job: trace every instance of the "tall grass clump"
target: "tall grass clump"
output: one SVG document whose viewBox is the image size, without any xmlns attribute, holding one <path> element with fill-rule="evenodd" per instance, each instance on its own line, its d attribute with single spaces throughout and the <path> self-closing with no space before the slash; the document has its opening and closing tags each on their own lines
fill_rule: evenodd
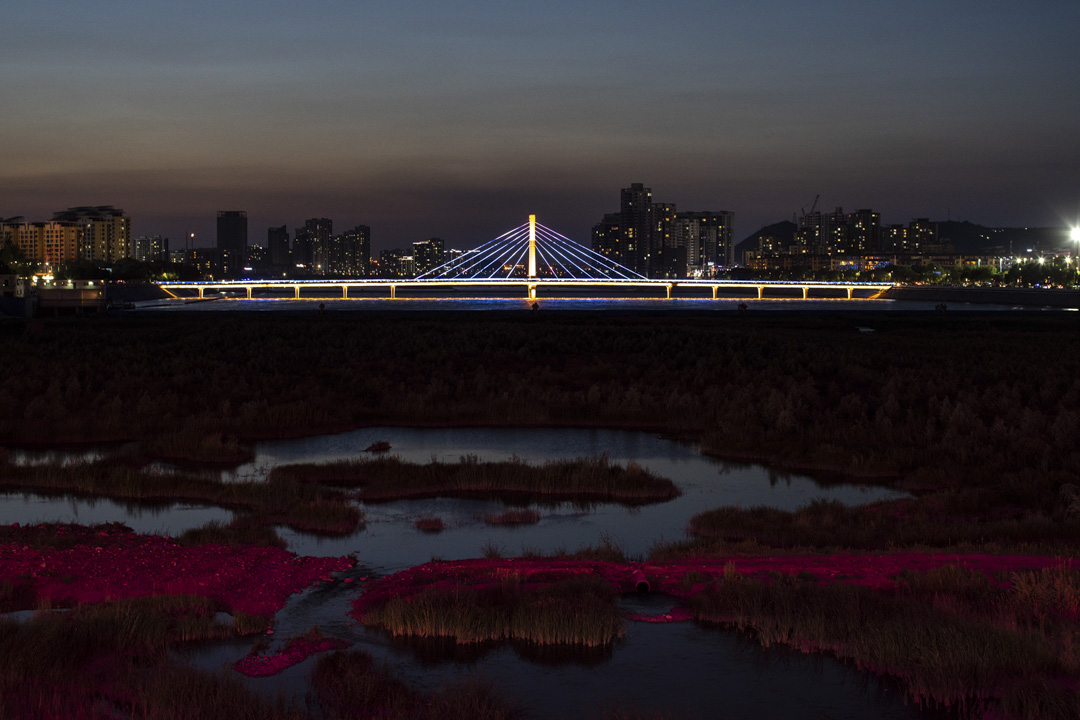
<svg viewBox="0 0 1080 720">
<path fill-rule="evenodd" d="M 460 643 L 472 643 L 503 640 L 518 640 L 537 645 L 580 645 L 592 647 L 606 645 L 624 634 L 624 625 L 614 602 L 614 593 L 609 583 L 598 577 L 579 576 L 558 581 L 543 587 L 525 587 L 514 581 L 502 581 L 479 587 L 431 587 L 409 598 L 392 597 L 381 607 L 372 608 L 364 614 L 363 623 L 383 628 L 394 635 L 424 638 L 451 638 Z"/>
</svg>

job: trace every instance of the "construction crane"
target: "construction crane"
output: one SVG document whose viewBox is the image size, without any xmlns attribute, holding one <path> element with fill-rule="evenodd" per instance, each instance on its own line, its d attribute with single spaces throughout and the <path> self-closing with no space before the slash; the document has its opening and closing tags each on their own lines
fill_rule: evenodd
<svg viewBox="0 0 1080 720">
<path fill-rule="evenodd" d="M 801 210 L 803 216 L 813 213 L 820 198 L 820 194 L 816 194 L 810 209 L 809 214 L 805 209 L 805 205 Z"/>
</svg>

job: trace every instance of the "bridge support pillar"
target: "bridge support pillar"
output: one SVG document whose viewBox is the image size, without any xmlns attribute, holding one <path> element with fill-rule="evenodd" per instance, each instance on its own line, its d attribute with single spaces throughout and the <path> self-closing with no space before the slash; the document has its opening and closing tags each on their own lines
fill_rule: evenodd
<svg viewBox="0 0 1080 720">
<path fill-rule="evenodd" d="M 802 289 L 803 295 L 803 300 L 808 299 L 808 293 L 809 287 L 805 285 Z"/>
<path fill-rule="evenodd" d="M 344 284 L 341 286 L 342 294 L 342 299 L 347 299 L 348 297 L 348 286 Z"/>
<path fill-rule="evenodd" d="M 390 286 L 390 298 L 392 299 L 396 299 L 396 285 L 392 284 Z"/>
<path fill-rule="evenodd" d="M 294 287 L 293 285 L 294 293 L 294 299 L 300 299 L 300 287 L 299 285 L 295 285 Z"/>
<path fill-rule="evenodd" d="M 199 286 L 198 289 L 198 298 L 203 300 L 204 296 L 204 292 L 205 288 L 203 286 Z"/>
<path fill-rule="evenodd" d="M 533 300 L 537 299 L 537 286 L 534 284 L 528 284 L 528 299 Z"/>
<path fill-rule="evenodd" d="M 847 289 L 847 299 L 850 300 L 853 298 L 853 290 L 854 288 L 849 286 Z"/>
<path fill-rule="evenodd" d="M 763 299 L 763 296 L 764 286 L 760 285 L 758 287 L 757 285 L 758 295 L 758 300 Z"/>
<path fill-rule="evenodd" d="M 714 285 L 713 287 L 712 285 L 712 297 L 714 300 L 717 299 L 718 295 L 718 286 Z"/>
<path fill-rule="evenodd" d="M 667 299 L 671 299 L 672 293 L 673 284 L 669 284 L 667 285 L 666 286 L 666 291 Z"/>
</svg>

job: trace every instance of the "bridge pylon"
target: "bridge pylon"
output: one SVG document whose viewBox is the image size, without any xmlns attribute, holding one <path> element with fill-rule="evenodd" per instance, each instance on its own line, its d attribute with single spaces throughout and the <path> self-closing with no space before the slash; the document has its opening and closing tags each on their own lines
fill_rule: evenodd
<svg viewBox="0 0 1080 720">
<path fill-rule="evenodd" d="M 537 277 L 536 268 L 536 215 L 529 215 L 529 243 L 528 278 L 533 279 Z"/>
</svg>

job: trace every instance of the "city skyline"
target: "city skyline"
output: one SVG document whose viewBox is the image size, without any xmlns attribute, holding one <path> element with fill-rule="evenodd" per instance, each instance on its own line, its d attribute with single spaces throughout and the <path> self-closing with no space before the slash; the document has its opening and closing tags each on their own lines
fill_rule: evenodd
<svg viewBox="0 0 1080 720">
<path fill-rule="evenodd" d="M 1073 126 L 1080 111 L 1080 50 L 1071 35 L 1080 22 L 1080 6 L 1046 0 L 1033 3 L 910 3 L 887 9 L 840 1 L 819 4 L 675 2 L 657 8 L 634 2 L 551 3 L 531 9 L 476 2 L 465 8 L 403 8 L 393 4 L 326 2 L 304 8 L 282 3 L 192 3 L 176 9 L 109 2 L 88 6 L 62 1 L 12 8 L 0 33 L 0 79 L 10 91 L 10 105 L 0 117 L 0 215 L 44 219 L 64 207 L 111 204 L 128 210 L 135 235 L 166 235 L 178 248 L 192 231 L 199 247 L 213 245 L 218 210 L 246 210 L 254 243 L 270 228 L 326 216 L 342 226 L 369 225 L 375 250 L 439 236 L 450 246 L 469 247 L 491 238 L 531 213 L 582 243 L 628 183 L 643 182 L 680 207 L 733 210 L 737 241 L 821 198 L 820 207 L 872 207 L 891 223 L 922 217 L 971 221 L 993 226 L 1073 224 L 1080 198 L 1080 142 Z"/>
</svg>

